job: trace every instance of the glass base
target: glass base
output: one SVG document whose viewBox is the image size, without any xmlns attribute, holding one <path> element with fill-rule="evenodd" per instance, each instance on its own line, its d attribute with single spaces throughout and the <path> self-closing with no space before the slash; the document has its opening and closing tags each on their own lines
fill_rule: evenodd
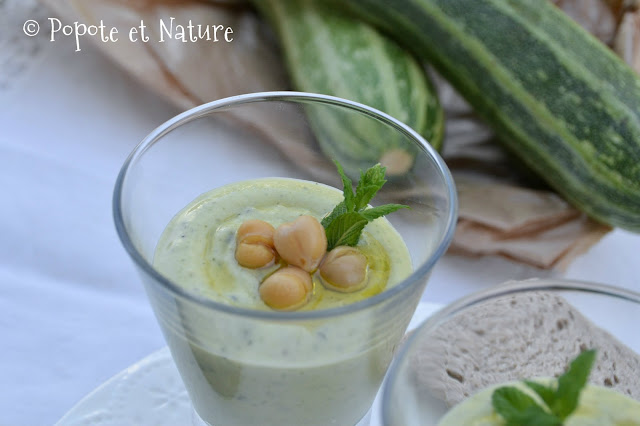
<svg viewBox="0 0 640 426">
<path fill-rule="evenodd" d="M 213 426 L 206 422 L 202 419 L 200 417 L 193 406 L 192 404 L 191 407 L 191 425 L 194 426 Z"/>
<path fill-rule="evenodd" d="M 372 425 L 371 425 L 372 409 L 374 408 L 370 408 L 363 418 L 355 425 L 353 426 L 374 426 Z"/>
<path fill-rule="evenodd" d="M 208 423 L 201 419 L 192 405 L 191 408 L 191 426 L 215 426 Z M 372 408 L 370 408 L 363 418 L 356 424 L 353 426 L 374 426 L 371 423 L 372 412 Z M 224 426 L 223 424 L 219 426 Z"/>
</svg>

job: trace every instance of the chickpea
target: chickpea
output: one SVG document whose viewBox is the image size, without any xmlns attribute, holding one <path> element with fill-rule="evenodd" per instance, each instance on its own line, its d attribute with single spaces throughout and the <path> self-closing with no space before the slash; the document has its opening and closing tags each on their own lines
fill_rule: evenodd
<svg viewBox="0 0 640 426">
<path fill-rule="evenodd" d="M 273 238 L 275 230 L 273 226 L 266 222 L 261 220 L 247 220 L 241 224 L 236 234 L 236 244 L 235 258 L 240 265 L 248 268 L 255 269 L 270 265 L 275 261 L 276 255 Z"/>
<path fill-rule="evenodd" d="M 318 220 L 311 216 L 307 215 L 302 215 L 292 222 L 283 224 L 276 229 L 274 237 L 274 244 L 277 251 L 281 258 L 289 264 L 296 266 L 308 272 L 313 272 L 318 266 L 326 252 L 327 246 L 327 241 L 325 231 L 323 227 Z"/>
<path fill-rule="evenodd" d="M 310 274 L 295 266 L 288 266 L 280 269 L 265 279 L 261 284 L 259 288 L 260 295 L 265 304 L 274 309 L 279 310 L 293 310 L 302 306 L 308 302 L 312 288 L 312 282 Z"/>
<path fill-rule="evenodd" d="M 352 292 L 361 289 L 366 284 L 367 258 L 357 248 L 346 246 L 338 246 L 329 252 L 321 264 L 319 269 L 320 275 L 325 283 L 332 289 L 344 292 Z"/>
<path fill-rule="evenodd" d="M 236 246 L 235 256 L 237 261 L 241 266 L 252 269 L 258 269 L 269 265 L 273 263 L 275 258 L 275 254 L 272 248 L 259 244 L 253 244 L 241 243 Z"/>
</svg>

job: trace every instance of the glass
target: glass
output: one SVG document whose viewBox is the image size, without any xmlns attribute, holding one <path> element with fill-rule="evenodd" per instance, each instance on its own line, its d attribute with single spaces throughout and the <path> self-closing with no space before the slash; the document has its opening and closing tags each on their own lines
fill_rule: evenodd
<svg viewBox="0 0 640 426">
<path fill-rule="evenodd" d="M 442 159 L 416 132 L 391 117 L 366 106 L 333 97 L 295 92 L 274 92 L 243 95 L 212 102 L 183 113 L 157 128 L 131 153 L 119 174 L 114 194 L 114 218 L 121 241 L 137 266 L 156 317 L 196 410 L 201 419 L 210 425 L 355 425 L 368 413 L 395 350 L 419 301 L 432 267 L 445 251 L 453 235 L 457 211 L 454 183 Z M 357 130 L 389 141 L 415 156 L 409 173 L 391 177 L 376 199 L 377 203 L 400 202 L 413 207 L 393 214 L 389 219 L 410 249 L 414 271 L 404 281 L 380 294 L 347 306 L 318 311 L 296 312 L 260 311 L 229 306 L 201 297 L 162 276 L 152 265 L 155 246 L 166 225 L 177 212 L 202 193 L 234 181 L 266 177 L 285 177 L 311 180 L 342 188 L 335 167 L 326 154 L 333 127 L 321 129 L 325 121 L 354 123 Z M 365 149 L 362 156 L 343 163 L 346 173 L 357 178 L 360 170 L 379 161 Z M 346 137 L 362 137 L 361 133 L 341 133 Z M 313 134 L 323 134 L 318 141 Z"/>
<path fill-rule="evenodd" d="M 520 298 L 538 298 L 539 292 L 549 293 L 548 297 L 541 306 L 549 313 L 558 308 L 556 297 L 560 297 L 574 308 L 566 317 L 543 316 L 537 315 L 528 317 L 526 321 L 547 321 L 547 326 L 539 325 L 539 330 L 544 329 L 549 332 L 527 337 L 551 345 L 559 341 L 574 350 L 591 349 L 586 342 L 559 340 L 563 328 L 573 327 L 572 322 L 581 315 L 636 353 L 640 355 L 640 340 L 636 327 L 640 314 L 640 293 L 601 284 L 563 280 L 540 279 L 506 283 L 486 289 L 460 299 L 443 308 L 420 325 L 401 348 L 389 371 L 382 395 L 382 417 L 384 426 L 435 426 L 442 418 L 456 398 L 465 398 L 451 387 L 446 391 L 442 380 L 433 380 L 443 375 L 425 373 L 424 366 L 431 365 L 430 371 L 443 370 L 443 365 L 447 366 L 446 374 L 456 375 L 455 369 L 462 365 L 458 354 L 463 352 L 453 346 L 462 341 L 467 348 L 476 347 L 469 343 L 468 332 L 501 329 L 504 334 L 503 347 L 494 343 L 481 345 L 478 350 L 491 355 L 484 357 L 472 356 L 478 371 L 496 371 L 497 365 L 489 365 L 488 358 L 502 360 L 500 373 L 493 373 L 493 377 L 485 376 L 483 388 L 506 381 L 500 376 L 507 375 L 512 376 L 509 381 L 530 378 L 513 367 L 512 356 L 515 347 L 507 341 L 519 339 L 521 335 L 514 324 L 519 324 L 524 316 L 498 319 L 496 300 L 503 300 L 508 309 L 521 310 L 527 308 L 511 304 L 514 296 Z M 543 362 L 553 365 L 548 357 L 540 357 L 533 345 L 527 345 L 518 350 L 529 354 L 527 368 L 546 371 Z M 473 325 L 462 330 L 461 325 L 470 321 L 464 318 L 473 311 Z M 486 303 L 494 303 L 483 315 L 478 314 Z M 605 379 L 600 385 L 609 387 L 612 383 Z M 496 334 L 481 337 L 490 341 Z M 588 336 L 601 336 L 598 331 Z M 557 372 L 544 373 L 550 377 Z M 467 358 L 464 365 L 470 365 Z"/>
</svg>

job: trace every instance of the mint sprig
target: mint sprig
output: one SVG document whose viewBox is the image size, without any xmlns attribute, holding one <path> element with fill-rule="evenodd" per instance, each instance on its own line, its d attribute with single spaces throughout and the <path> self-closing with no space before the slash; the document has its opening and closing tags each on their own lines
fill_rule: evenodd
<svg viewBox="0 0 640 426">
<path fill-rule="evenodd" d="M 595 360 L 595 350 L 582 352 L 571 364 L 567 372 L 558 378 L 558 384 L 555 396 L 549 407 L 553 413 L 563 420 L 571 414 L 577 406 L 582 389 L 586 384 L 593 364 Z"/>
<path fill-rule="evenodd" d="M 384 177 L 386 168 L 378 164 L 361 173 L 357 187 L 354 194 L 351 180 L 346 174 L 338 161 L 334 161 L 342 180 L 344 199 L 322 220 L 321 224 L 325 229 L 328 245 L 328 252 L 339 245 L 356 246 L 364 228 L 369 222 L 403 208 L 410 208 L 406 205 L 394 204 L 387 204 L 375 207 L 369 207 L 369 203 L 386 182 Z"/>
<path fill-rule="evenodd" d="M 556 416 L 546 411 L 540 406 L 536 402 L 533 398 L 515 387 L 508 386 L 497 389 L 492 395 L 492 403 L 494 410 L 502 416 L 506 421 L 507 426 L 559 426 L 563 423 Z"/>
<path fill-rule="evenodd" d="M 587 382 L 596 354 L 595 349 L 583 352 L 572 361 L 568 369 L 557 381 L 557 386 L 547 386 L 531 381 L 524 381 L 525 385 L 534 391 L 544 402 L 544 406 L 539 405 L 534 399 L 517 388 L 509 386 L 497 388 L 492 395 L 492 406 L 497 413 L 505 419 L 507 426 L 526 426 L 530 425 L 561 426 L 563 422 L 577 407 L 580 394 Z"/>
</svg>

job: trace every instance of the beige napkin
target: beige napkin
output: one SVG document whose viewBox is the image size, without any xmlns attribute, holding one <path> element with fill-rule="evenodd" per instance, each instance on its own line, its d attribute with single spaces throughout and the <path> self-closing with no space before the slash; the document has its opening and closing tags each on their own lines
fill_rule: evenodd
<svg viewBox="0 0 640 426">
<path fill-rule="evenodd" d="M 272 34 L 267 26 L 241 2 L 206 3 L 201 1 L 173 0 L 40 0 L 61 16 L 65 24 L 78 20 L 89 25 L 96 25 L 102 20 L 107 27 L 116 26 L 120 31 L 121 35 L 116 43 L 102 43 L 97 36 L 91 40 L 117 63 L 147 86 L 181 108 L 187 109 L 201 103 L 234 95 L 269 90 L 281 90 L 287 86 L 287 79 Z M 175 38 L 159 42 L 159 20 L 169 23 L 169 17 L 175 17 L 175 25 L 187 25 L 191 19 L 193 24 L 206 26 L 220 24 L 233 29 L 233 43 L 205 41 L 183 43 Z M 150 41 L 146 43 L 130 41 L 126 32 L 129 28 L 139 25 L 141 20 L 145 21 Z"/>
<path fill-rule="evenodd" d="M 477 256 L 498 255 L 541 268 L 561 268 L 598 241 L 610 228 L 588 219 L 543 185 L 495 143 L 492 131 L 480 121 L 462 98 L 443 79 L 434 76 L 447 117 L 447 132 L 443 155 L 454 175 L 459 190 L 460 218 L 450 252 Z M 117 43 L 95 42 L 108 56 L 152 90 L 161 94 L 174 104 L 184 109 L 209 101 L 237 94 L 290 88 L 274 37 L 269 29 L 242 0 L 193 1 L 185 0 L 41 0 L 68 22 L 78 20 L 92 25 L 102 20 L 108 25 L 129 28 L 141 22 L 158 22 L 160 18 L 174 17 L 176 23 L 185 25 L 190 21 L 207 25 L 217 23 L 233 27 L 234 43 L 213 43 L 205 41 L 186 44 L 172 39 L 164 43 L 132 43 L 125 37 Z M 638 28 L 640 21 L 630 0 L 555 0 L 556 4 L 605 43 L 614 44 L 623 57 L 638 68 Z M 263 133 L 267 140 L 316 176 L 325 178 L 333 173 L 315 153 L 297 148 L 295 138 L 310 137 L 305 129 L 297 128 L 293 121 L 273 125 L 271 116 L 235 117 Z"/>
</svg>

